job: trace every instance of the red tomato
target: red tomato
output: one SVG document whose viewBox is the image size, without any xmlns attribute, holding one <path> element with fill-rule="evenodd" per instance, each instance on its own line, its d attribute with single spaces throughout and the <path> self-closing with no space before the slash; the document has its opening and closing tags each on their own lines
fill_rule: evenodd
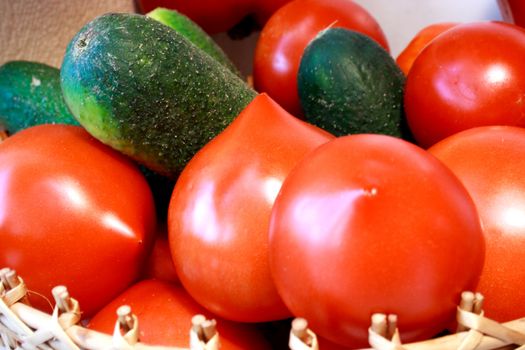
<svg viewBox="0 0 525 350">
<path fill-rule="evenodd" d="M 525 295 L 516 291 L 525 289 L 525 268 L 523 268 L 523 254 L 525 247 L 525 129 L 514 127 L 479 127 L 456 134 L 443 140 L 430 148 L 429 152 L 438 158 L 453 171 L 464 184 L 471 195 L 478 209 L 487 244 L 485 264 L 478 289 L 485 297 L 484 310 L 486 316 L 501 321 L 508 321 L 525 315 Z"/>
<path fill-rule="evenodd" d="M 192 297 L 205 307 L 221 317 L 237 321 L 258 322 L 280 319 L 290 315 L 277 293 L 270 275 L 268 259 L 268 227 L 272 205 L 282 182 L 294 165 L 309 151 L 334 137 L 319 129 L 291 116 L 267 96 L 263 94 L 256 97 L 250 104 L 225 130 L 202 149 L 186 166 L 175 185 L 168 213 L 168 227 L 171 250 L 179 278 Z"/>
<path fill-rule="evenodd" d="M 396 60 L 396 62 L 403 72 L 407 75 L 415 59 L 428 43 L 429 43 L 436 37 L 442 33 L 458 24 L 455 22 L 446 22 L 442 23 L 435 23 L 423 28 L 422 30 L 417 33 L 415 37 L 411 40 L 407 46 L 399 55 Z"/>
<path fill-rule="evenodd" d="M 350 0 L 294 0 L 277 10 L 264 26 L 256 45 L 253 70 L 254 87 L 259 91 L 268 93 L 277 102 L 295 116 L 301 116 L 302 112 L 297 89 L 297 73 L 303 52 L 309 42 L 316 36 L 318 32 L 329 27 L 342 27 L 358 31 L 371 37 L 388 50 L 388 45 L 385 37 L 380 27 L 374 18 L 362 7 Z"/>
<path fill-rule="evenodd" d="M 506 22 L 513 23 L 520 26 L 525 26 L 525 2 L 522 0 L 498 0 L 497 2 L 501 13 L 502 17 Z"/>
<path fill-rule="evenodd" d="M 167 228 L 165 224 L 161 224 L 159 227 L 152 250 L 146 262 L 145 277 L 157 279 L 173 283 L 179 283 L 171 255 L 167 233 Z"/>
<path fill-rule="evenodd" d="M 226 31 L 231 28 L 250 12 L 253 0 L 223 0 L 219 1 L 213 0 L 155 0 L 142 0 L 139 1 L 142 12 L 146 13 L 158 7 L 172 8 L 186 15 L 202 27 L 206 31 L 211 34 Z"/>
<path fill-rule="evenodd" d="M 90 320 L 89 328 L 112 335 L 116 320 L 116 310 L 122 305 L 129 305 L 139 321 L 140 341 L 146 344 L 188 348 L 189 342 L 189 334 L 191 327 L 191 318 L 198 313 L 204 315 L 209 319 L 216 319 L 219 336 L 222 350 L 244 350 L 248 349 L 261 350 L 269 350 L 270 347 L 262 335 L 255 327 L 219 319 L 195 302 L 182 287 L 164 282 L 151 279 L 141 281 L 131 287 L 105 307 Z"/>
<path fill-rule="evenodd" d="M 255 15 L 258 23 L 263 27 L 272 15 L 280 8 L 291 0 L 255 0 L 255 8 L 256 6 Z"/>
<path fill-rule="evenodd" d="M 78 299 L 85 315 L 89 316 L 121 292 L 138 277 L 155 230 L 155 213 L 152 195 L 143 176 L 128 159 L 94 139 L 80 127 L 61 125 L 40 125 L 21 131 L 2 142 L 0 148 L 0 266 L 13 268 L 23 277 L 29 289 L 52 299 L 51 290 L 54 286 L 62 284 L 67 286 L 72 296 Z M 40 298 L 34 298 L 33 305 L 49 310 L 49 304 Z"/>
<path fill-rule="evenodd" d="M 292 171 L 284 182 L 273 209 L 270 228 L 270 267 L 278 291 L 291 312 L 307 319 L 313 331 L 333 342 L 350 347 L 366 346 L 371 315 L 376 312 L 398 314 L 402 340 L 409 341 L 430 337 L 447 327 L 454 318 L 461 291 L 475 289 L 482 268 L 484 256 L 484 242 L 479 220 L 474 203 L 458 179 L 446 167 L 425 151 L 414 145 L 396 138 L 382 135 L 363 134 L 341 137 L 318 148 L 303 159 Z"/>
<path fill-rule="evenodd" d="M 189 17 L 198 24 L 206 31 L 211 34 L 227 31 L 232 28 L 248 15 L 253 15 L 261 27 L 267 20 L 277 9 L 291 0 L 223 0 L 219 1 L 213 0 L 200 0 L 196 1 L 182 0 L 139 0 L 139 5 L 141 12 L 145 13 L 153 10 L 158 7 L 162 7 L 175 9 Z"/>
<path fill-rule="evenodd" d="M 525 32 L 518 27 L 504 23 L 484 22 L 458 25 L 442 34 L 430 43 L 416 59 L 407 78 L 405 96 L 405 108 L 408 122 L 416 140 L 422 147 L 428 147 L 440 140 L 457 132 L 477 126 L 490 125 L 504 125 L 525 126 L 525 104 L 524 100 L 525 86 Z"/>
</svg>

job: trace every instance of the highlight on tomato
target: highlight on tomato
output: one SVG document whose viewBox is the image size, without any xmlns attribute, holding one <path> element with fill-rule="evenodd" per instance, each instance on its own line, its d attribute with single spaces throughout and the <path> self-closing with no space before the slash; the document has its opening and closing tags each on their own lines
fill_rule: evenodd
<svg viewBox="0 0 525 350">
<path fill-rule="evenodd" d="M 385 135 L 362 134 L 340 137 L 321 146 L 308 154 L 291 172 L 284 182 L 272 210 L 269 246 L 271 272 L 279 294 L 292 313 L 307 319 L 313 331 L 335 343 L 352 348 L 367 347 L 371 315 L 378 312 L 398 315 L 402 341 L 407 342 L 430 338 L 446 328 L 454 320 L 461 293 L 466 290 L 475 290 L 484 262 L 484 240 L 476 208 L 466 189 L 452 172 L 428 152 L 408 142 Z"/>
<path fill-rule="evenodd" d="M 187 165 L 180 176 L 173 192 L 168 213 L 168 228 L 171 251 L 177 273 L 182 284 L 196 301 L 217 315 L 230 320 L 246 322 L 265 322 L 287 318 L 291 315 L 276 291 L 270 272 L 268 257 L 268 229 L 273 203 L 283 181 L 294 166 L 306 153 L 333 138 L 329 133 L 293 117 L 265 94 L 257 96 L 229 126 L 196 154 Z"/>
<path fill-rule="evenodd" d="M 269 94 L 272 98 L 293 115 L 299 117 L 303 115 L 299 99 L 297 84 L 297 74 L 303 52 L 307 45 L 320 31 L 329 27 L 341 27 L 357 31 L 372 38 L 388 51 L 389 47 L 385 36 L 378 23 L 372 15 L 358 4 L 350 0 L 294 0 L 279 8 L 270 18 L 263 28 L 257 41 L 253 64 L 253 79 L 256 90 Z"/>
<path fill-rule="evenodd" d="M 525 126 L 525 104 L 523 100 L 525 89 L 525 30 L 512 24 L 497 22 L 478 22 L 457 25 L 435 38 L 417 57 L 407 77 L 404 101 L 408 124 L 416 140 L 421 147 L 427 148 L 440 140 L 457 132 L 478 126 L 498 125 Z"/>
<path fill-rule="evenodd" d="M 72 296 L 78 300 L 87 318 L 120 293 L 139 277 L 154 236 L 156 221 L 153 197 L 145 179 L 134 163 L 124 156 L 96 140 L 80 127 L 63 125 L 39 125 L 21 131 L 0 143 L 0 262 L 0 266 L 16 270 L 29 286 L 32 305 L 48 312 L 52 311 L 47 300 L 52 300 L 51 289 L 58 285 L 66 285 Z"/>
<path fill-rule="evenodd" d="M 431 147 L 429 151 L 451 169 L 467 188 L 477 207 L 481 220 L 486 243 L 486 258 L 478 289 L 485 296 L 484 312 L 487 317 L 503 322 L 523 317 L 525 313 L 525 295 L 516 291 L 525 289 L 525 269 L 522 262 L 525 243 L 525 129 L 511 126 L 490 126 L 475 128 L 461 132 L 444 139 Z"/>
</svg>

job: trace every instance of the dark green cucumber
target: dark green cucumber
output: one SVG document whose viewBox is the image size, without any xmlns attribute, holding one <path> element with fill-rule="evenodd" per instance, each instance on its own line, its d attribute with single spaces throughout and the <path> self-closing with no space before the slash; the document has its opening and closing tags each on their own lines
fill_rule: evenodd
<svg viewBox="0 0 525 350">
<path fill-rule="evenodd" d="M 195 153 L 230 124 L 233 119 L 252 101 L 256 94 L 244 81 L 175 31 L 151 18 L 136 14 L 106 14 L 95 19 L 82 28 L 68 45 L 61 70 L 61 83 L 65 100 L 76 119 L 96 138 L 161 174 L 176 177 Z"/>
<path fill-rule="evenodd" d="M 322 32 L 309 43 L 302 56 L 298 74 L 298 90 L 302 107 L 305 113 L 306 120 L 338 136 L 360 133 L 378 133 L 401 137 L 405 136 L 407 128 L 403 108 L 404 75 L 390 55 L 379 45 L 367 36 L 342 28 L 331 28 Z"/>
<path fill-rule="evenodd" d="M 146 14 L 146 15 L 166 25 L 175 30 L 195 45 L 204 51 L 231 70 L 231 71 L 240 76 L 240 73 L 236 67 L 219 45 L 199 26 L 189 18 L 181 13 L 175 10 L 163 8 L 158 8 Z"/>
<path fill-rule="evenodd" d="M 20 61 L 10 61 L 0 67 L 0 127 L 6 130 L 9 134 L 13 134 L 21 130 L 34 125 L 50 123 L 70 124 L 79 125 L 68 109 L 63 97 L 60 85 L 60 71 L 56 68 L 38 62 Z"/>
</svg>

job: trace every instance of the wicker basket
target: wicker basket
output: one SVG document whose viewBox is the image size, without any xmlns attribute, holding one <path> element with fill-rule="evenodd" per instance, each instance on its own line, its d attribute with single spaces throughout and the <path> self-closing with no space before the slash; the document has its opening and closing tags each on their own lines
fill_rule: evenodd
<svg viewBox="0 0 525 350">
<path fill-rule="evenodd" d="M 187 348 L 153 346 L 140 343 L 138 337 L 138 321 L 128 306 L 124 305 L 117 310 L 116 320 L 113 335 L 109 335 L 84 328 L 80 324 L 80 310 L 78 302 L 71 297 L 64 286 L 55 287 L 52 292 L 56 303 L 52 315 L 32 308 L 27 301 L 27 289 L 23 280 L 11 269 L 5 268 L 0 271 L 0 349 L 13 350 L 48 350 L 52 349 L 67 350 L 91 349 L 96 350 L 183 350 Z M 483 296 L 465 291 L 457 311 L 458 333 L 420 342 L 401 345 L 396 315 L 373 314 L 369 331 L 369 342 L 374 350 L 437 350 L 460 349 L 465 350 L 514 349 L 525 350 L 525 318 L 501 324 L 483 316 L 482 306 Z M 220 350 L 220 341 L 214 320 L 207 320 L 203 315 L 195 315 L 188 326 L 190 350 Z M 308 327 L 307 321 L 297 317 L 291 324 L 289 347 L 293 350 L 320 350 L 316 336 Z"/>
</svg>

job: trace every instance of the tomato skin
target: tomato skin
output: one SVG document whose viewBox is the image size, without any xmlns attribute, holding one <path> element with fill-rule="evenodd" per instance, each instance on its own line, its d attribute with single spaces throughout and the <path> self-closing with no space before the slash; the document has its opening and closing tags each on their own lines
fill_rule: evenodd
<svg viewBox="0 0 525 350">
<path fill-rule="evenodd" d="M 194 299 L 209 310 L 226 319 L 247 322 L 258 322 L 276 320 L 291 316 L 278 295 L 270 275 L 268 260 L 268 227 L 273 201 L 286 175 L 305 153 L 334 137 L 318 128 L 292 117 L 266 95 L 261 94 L 218 136 L 203 148 L 187 165 L 176 183 L 168 213 L 168 230 L 172 254 L 180 281 Z"/>
<path fill-rule="evenodd" d="M 152 250 L 146 262 L 144 278 L 156 279 L 172 283 L 180 283 L 174 266 L 168 239 L 166 224 L 163 223 L 158 225 L 157 233 L 154 242 Z"/>
<path fill-rule="evenodd" d="M 525 126 L 523 95 L 525 91 L 525 32 L 518 27 L 510 24 L 491 22 L 482 22 L 458 25 L 442 34 L 430 43 L 416 59 L 407 77 L 405 96 L 405 108 L 409 126 L 418 144 L 426 148 L 440 140 L 455 133 L 472 127 L 488 125 L 504 125 Z"/>
<path fill-rule="evenodd" d="M 151 11 L 158 7 L 172 8 L 186 15 L 202 27 L 206 31 L 211 34 L 227 31 L 236 25 L 246 16 L 253 15 L 260 26 L 263 26 L 270 16 L 280 7 L 291 0 L 224 0 L 220 1 L 212 0 L 200 0 L 196 1 L 180 0 L 139 0 L 139 7 L 141 12 L 146 13 Z"/>
<path fill-rule="evenodd" d="M 189 334 L 191 327 L 191 318 L 197 314 L 201 314 L 210 319 L 216 319 L 222 350 L 243 350 L 247 349 L 262 350 L 267 350 L 271 349 L 261 333 L 254 327 L 247 325 L 219 319 L 194 301 L 181 286 L 153 279 L 147 279 L 136 283 L 108 304 L 90 320 L 89 328 L 112 335 L 116 320 L 116 310 L 122 305 L 129 305 L 139 321 L 140 341 L 146 344 L 179 347 L 187 348 L 189 343 Z"/>
<path fill-rule="evenodd" d="M 371 314 L 377 312 L 398 314 L 402 340 L 406 342 L 430 337 L 442 330 L 455 318 L 455 312 L 461 291 L 475 289 L 482 267 L 484 256 L 484 243 L 479 220 L 474 204 L 462 184 L 446 167 L 425 151 L 407 142 L 389 136 L 365 134 L 340 137 L 314 150 L 297 165 L 284 182 L 273 208 L 270 229 L 270 265 L 276 286 L 285 303 L 293 313 L 307 319 L 313 331 L 333 342 L 350 347 L 366 347 Z"/>
<path fill-rule="evenodd" d="M 504 21 L 518 25 L 524 28 L 525 24 L 525 3 L 520 0 L 497 0 L 498 5 L 501 14 Z"/>
<path fill-rule="evenodd" d="M 81 127 L 61 125 L 42 125 L 26 129 L 8 138 L 0 144 L 0 238 L 0 265 L 15 269 L 31 290 L 41 294 L 52 300 L 51 289 L 58 284 L 67 285 L 71 295 L 79 301 L 85 315 L 90 316 L 138 278 L 151 243 L 155 228 L 155 213 L 152 195 L 144 178 L 133 163 L 123 156 L 91 137 Z M 50 311 L 49 304 L 36 296 L 32 301 L 34 306 Z"/>
<path fill-rule="evenodd" d="M 451 169 L 465 185 L 477 206 L 486 240 L 486 258 L 478 289 L 485 296 L 484 311 L 486 316 L 502 322 L 522 317 L 525 313 L 525 296 L 517 291 L 525 288 L 525 271 L 522 258 L 525 247 L 525 227 L 523 217 L 525 209 L 525 130 L 517 127 L 503 126 L 497 127 L 478 127 L 455 134 L 432 146 L 429 151 Z"/>
<path fill-rule="evenodd" d="M 279 9 L 286 4 L 292 0 L 255 0 L 255 8 L 256 6 L 255 16 L 259 24 L 263 27 L 272 15 Z"/>
<path fill-rule="evenodd" d="M 419 54 L 425 47 L 429 43 L 436 37 L 445 31 L 457 25 L 457 22 L 445 22 L 441 23 L 435 23 L 423 28 L 422 30 L 418 32 L 401 53 L 397 56 L 396 62 L 403 72 L 407 75 L 414 61 Z"/>
<path fill-rule="evenodd" d="M 316 36 L 318 32 L 330 26 L 341 27 L 358 31 L 369 36 L 375 40 L 388 51 L 388 43 L 378 23 L 364 8 L 350 0 L 295 0 L 288 3 L 275 12 L 263 28 L 256 45 L 253 67 L 253 79 L 256 90 L 267 93 L 277 102 L 289 112 L 299 118 L 303 114 L 300 104 L 297 88 L 297 74 L 303 52 L 309 42 Z"/>
<path fill-rule="evenodd" d="M 184 14 L 201 26 L 206 31 L 211 34 L 226 31 L 232 27 L 242 19 L 245 15 L 249 13 L 252 7 L 253 0 L 224 0 L 220 1 L 212 0 L 201 0 L 197 1 L 179 0 L 156 0 L 154 1 L 144 0 L 140 2 L 142 11 L 146 13 L 158 7 L 172 8 Z"/>
</svg>

